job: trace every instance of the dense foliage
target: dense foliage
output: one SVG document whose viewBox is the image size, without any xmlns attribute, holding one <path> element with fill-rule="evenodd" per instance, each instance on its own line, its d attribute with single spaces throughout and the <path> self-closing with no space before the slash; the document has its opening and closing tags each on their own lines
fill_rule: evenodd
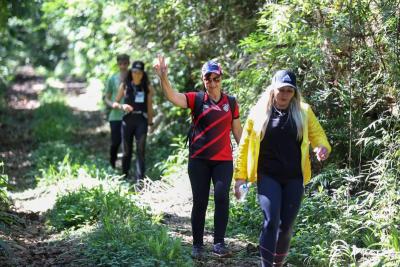
<svg viewBox="0 0 400 267">
<path fill-rule="evenodd" d="M 243 95 L 242 100 L 254 103 L 254 96 L 261 92 L 266 81 L 274 70 L 282 68 L 293 68 L 298 73 L 303 95 L 316 111 L 333 145 L 333 153 L 329 164 L 315 177 L 306 197 L 298 221 L 290 262 L 300 265 L 306 263 L 312 266 L 341 266 L 349 264 L 358 264 L 395 266 L 399 263 L 398 250 L 398 226 L 399 210 L 398 206 L 400 187 L 398 183 L 399 97 L 397 88 L 399 84 L 398 31 L 398 18 L 389 15 L 399 13 L 398 4 L 394 2 L 373 3 L 365 1 L 345 2 L 335 1 L 302 1 L 291 1 L 284 4 L 267 4 L 261 13 L 258 30 L 242 41 L 241 45 L 246 53 L 249 68 L 239 73 L 246 79 L 242 86 L 239 79 L 238 95 Z M 232 211 L 233 228 L 243 224 L 243 211 L 234 207 Z M 315 164 L 314 172 L 322 167 Z M 262 218 L 249 214 L 249 218 Z"/>
</svg>

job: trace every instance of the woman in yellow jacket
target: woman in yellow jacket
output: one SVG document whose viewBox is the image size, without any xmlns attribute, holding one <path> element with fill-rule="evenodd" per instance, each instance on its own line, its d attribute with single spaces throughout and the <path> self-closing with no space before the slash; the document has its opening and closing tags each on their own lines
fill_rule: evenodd
<svg viewBox="0 0 400 267">
<path fill-rule="evenodd" d="M 309 144 L 313 147 L 318 160 L 322 161 L 328 158 L 331 148 L 322 128 L 309 105 L 303 102 L 299 91 L 296 85 L 296 77 L 293 72 L 286 70 L 281 70 L 276 72 L 272 79 L 271 85 L 267 88 L 251 111 L 245 124 L 238 151 L 238 155 L 235 165 L 235 197 L 240 198 L 239 186 L 247 182 L 257 182 L 257 188 L 259 201 L 264 217 L 264 222 L 259 242 L 262 266 L 283 266 L 284 260 L 288 253 L 293 225 L 299 210 L 304 190 L 304 185 L 310 181 L 311 175 L 311 167 L 309 155 Z"/>
</svg>

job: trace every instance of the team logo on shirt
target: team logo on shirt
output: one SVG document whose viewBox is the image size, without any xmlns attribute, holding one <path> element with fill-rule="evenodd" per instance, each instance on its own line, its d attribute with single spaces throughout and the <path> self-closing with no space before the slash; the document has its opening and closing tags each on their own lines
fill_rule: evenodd
<svg viewBox="0 0 400 267">
<path fill-rule="evenodd" d="M 226 112 L 230 111 L 229 110 L 229 105 L 228 104 L 224 104 L 223 106 L 223 110 Z"/>
</svg>

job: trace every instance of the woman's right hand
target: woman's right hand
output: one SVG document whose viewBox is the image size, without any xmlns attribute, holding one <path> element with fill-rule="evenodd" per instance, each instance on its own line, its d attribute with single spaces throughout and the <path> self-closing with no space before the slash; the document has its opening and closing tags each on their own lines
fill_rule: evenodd
<svg viewBox="0 0 400 267">
<path fill-rule="evenodd" d="M 127 113 L 132 112 L 134 110 L 133 107 L 127 104 L 123 104 L 122 107 L 123 110 Z"/>
<path fill-rule="evenodd" d="M 112 107 L 114 109 L 121 109 L 126 112 L 128 113 L 132 111 L 133 111 L 133 107 L 127 104 L 122 104 L 121 106 L 121 104 L 117 102 L 113 102 Z"/>
<path fill-rule="evenodd" d="M 241 185 L 246 183 L 246 180 L 244 179 L 237 179 L 235 183 L 234 190 L 235 197 L 238 199 L 240 198 L 240 193 L 239 188 Z"/>
<path fill-rule="evenodd" d="M 166 63 L 165 62 L 165 58 L 163 56 L 159 55 L 158 54 L 158 58 L 156 64 L 154 64 L 154 68 L 156 73 L 160 78 L 167 75 L 168 69 L 168 67 Z"/>
</svg>

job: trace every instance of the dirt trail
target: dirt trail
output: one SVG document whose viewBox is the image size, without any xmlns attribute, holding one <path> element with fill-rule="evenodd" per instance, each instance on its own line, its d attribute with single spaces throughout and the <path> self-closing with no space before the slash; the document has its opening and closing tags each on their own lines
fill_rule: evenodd
<svg viewBox="0 0 400 267">
<path fill-rule="evenodd" d="M 38 95 L 45 87 L 44 79 L 35 75 L 33 69 L 29 67 L 19 69 L 12 86 L 6 91 L 7 108 L 2 115 L 2 120 L 0 124 L 0 160 L 4 162 L 5 173 L 9 177 L 9 181 L 12 186 L 12 198 L 14 205 L 10 212 L 2 213 L 1 216 L 7 216 L 13 223 L 9 226 L 0 228 L 0 240 L 5 241 L 0 248 L 0 266 L 84 266 L 87 261 L 81 254 L 81 247 L 83 246 L 77 238 L 64 239 L 60 234 L 46 231 L 42 211 L 47 209 L 47 205 L 41 205 L 41 198 L 45 198 L 42 203 L 47 203 L 48 192 L 35 189 L 35 180 L 31 172 L 33 167 L 30 159 L 31 153 L 37 146 L 32 138 L 32 123 L 34 109 L 39 108 Z M 39 204 L 33 209 L 25 209 L 23 205 L 30 201 Z"/>
<path fill-rule="evenodd" d="M 142 191 L 141 201 L 150 206 L 154 213 L 163 215 L 163 223 L 168 226 L 171 235 L 177 237 L 181 238 L 183 242 L 186 246 L 191 247 L 192 240 L 190 219 L 191 209 L 191 190 L 188 176 L 185 169 L 178 172 L 174 173 L 172 179 L 166 178 L 171 183 L 167 184 L 160 181 L 151 181 L 147 180 Z M 211 267 L 218 266 L 253 267 L 259 265 L 259 261 L 257 249 L 254 245 L 240 240 L 236 238 L 231 238 L 227 237 L 225 241 L 233 253 L 233 257 L 229 258 L 219 258 L 212 254 L 213 234 L 210 229 L 206 227 L 204 236 L 204 240 L 206 251 L 204 259 L 195 262 L 195 266 L 206 266 Z"/>
<path fill-rule="evenodd" d="M 6 240 L 6 253 L 0 253 L 0 260 L 1 266 L 87 266 L 87 260 L 81 252 L 83 246 L 78 237 L 66 239 L 58 233 L 47 232 L 44 223 L 43 213 L 54 201 L 54 190 L 45 191 L 35 188 L 34 178 L 29 173 L 34 167 L 29 160 L 30 154 L 38 145 L 33 142 L 31 123 L 34 109 L 38 107 L 38 93 L 45 88 L 44 81 L 42 77 L 36 77 L 31 69 L 25 68 L 17 77 L 13 85 L 7 92 L 8 109 L 4 115 L 5 120 L 0 125 L 0 160 L 4 161 L 6 173 L 14 187 L 14 210 L 8 214 L 17 222 L 7 230 L 0 229 L 0 240 Z M 142 201 L 150 206 L 154 213 L 162 213 L 164 217 L 163 223 L 168 226 L 171 235 L 181 238 L 186 246 L 191 247 L 191 229 L 190 225 L 191 195 L 189 180 L 186 175 L 186 169 L 179 173 L 175 173 L 175 183 L 168 185 L 159 181 L 153 182 L 149 180 L 142 192 Z M 67 103 L 74 108 L 76 115 L 85 122 L 85 126 L 76 138 L 94 154 L 106 157 L 105 147 L 108 147 L 108 126 L 93 101 L 99 96 L 84 90 L 86 84 L 71 81 L 65 84 L 59 84 L 68 94 Z M 259 261 L 254 247 L 237 239 L 227 237 L 226 241 L 235 254 L 232 258 L 220 259 L 214 256 L 209 252 L 204 260 L 194 262 L 196 266 L 236 266 L 241 267 L 258 266 Z M 205 242 L 207 249 L 211 251 L 212 241 L 212 233 L 206 230 L 205 235 Z M 47 205 L 41 205 L 39 201 L 44 201 Z"/>
</svg>

